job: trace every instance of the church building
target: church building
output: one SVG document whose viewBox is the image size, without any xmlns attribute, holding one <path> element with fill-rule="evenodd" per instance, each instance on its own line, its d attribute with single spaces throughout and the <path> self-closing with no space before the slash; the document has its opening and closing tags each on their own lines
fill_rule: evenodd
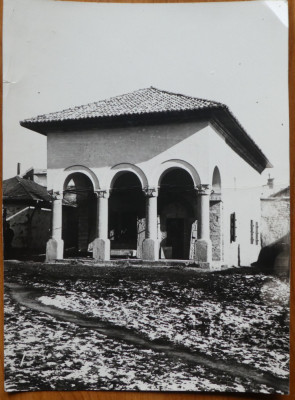
<svg viewBox="0 0 295 400">
<path fill-rule="evenodd" d="M 253 179 L 271 164 L 225 104 L 165 91 L 152 87 L 97 102 L 27 119 L 20 123 L 23 127 L 47 136 L 47 186 L 53 195 L 51 239 L 47 242 L 47 261 L 62 259 L 69 249 L 74 249 L 77 253 L 92 252 L 94 260 L 106 261 L 112 258 L 132 257 L 144 260 L 191 260 L 198 264 L 218 268 L 224 265 L 248 265 L 257 260 L 260 249 L 260 198 L 245 190 L 238 190 L 235 185 L 246 175 Z"/>
</svg>

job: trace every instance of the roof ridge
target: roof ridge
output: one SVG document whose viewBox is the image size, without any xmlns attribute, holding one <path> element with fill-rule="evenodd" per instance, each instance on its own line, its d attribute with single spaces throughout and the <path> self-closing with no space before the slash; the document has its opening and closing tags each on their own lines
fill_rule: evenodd
<svg viewBox="0 0 295 400">
<path fill-rule="evenodd" d="M 106 102 L 110 100 L 121 98 L 126 96 L 130 96 L 128 95 L 136 93 L 149 89 L 147 88 L 140 88 L 142 89 L 137 89 L 137 90 L 126 93 L 125 93 L 118 95 L 109 97 L 105 99 L 100 100 L 86 104 L 87 105 L 95 104 L 103 102 Z M 80 105 L 82 106 L 77 106 L 78 108 L 85 105 Z"/>
<path fill-rule="evenodd" d="M 25 179 L 23 178 L 21 178 L 18 176 L 15 177 L 16 179 L 28 195 L 33 199 L 30 192 L 29 192 L 25 186 L 22 181 Z"/>
<path fill-rule="evenodd" d="M 284 187 L 270 195 L 269 197 L 274 197 L 281 193 L 282 192 L 288 190 L 290 190 L 290 185 L 288 185 Z"/>
<path fill-rule="evenodd" d="M 26 193 L 30 196 L 32 200 L 35 200 L 40 201 L 38 200 L 44 201 L 43 195 L 48 194 L 48 193 L 47 189 L 33 180 L 23 178 L 23 177 L 16 176 L 17 179 Z M 44 194 L 41 192 L 44 191 Z M 37 197 L 38 199 L 35 198 Z"/>
<path fill-rule="evenodd" d="M 218 102 L 217 101 L 203 98 L 197 97 L 192 96 L 181 93 L 172 92 L 167 90 L 160 89 L 152 86 L 150 86 L 150 88 L 159 92 L 166 93 L 170 95 L 176 95 L 174 96 L 184 97 L 188 99 L 192 99 L 196 100 L 205 101 L 216 104 L 223 107 L 228 108 L 224 103 Z"/>
</svg>

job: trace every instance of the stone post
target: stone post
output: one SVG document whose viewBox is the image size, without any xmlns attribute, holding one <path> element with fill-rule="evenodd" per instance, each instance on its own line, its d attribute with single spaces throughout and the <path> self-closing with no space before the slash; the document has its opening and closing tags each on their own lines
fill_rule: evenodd
<svg viewBox="0 0 295 400">
<path fill-rule="evenodd" d="M 157 193 L 156 189 L 152 188 L 145 188 L 144 192 L 146 199 L 146 233 L 145 238 L 143 242 L 142 252 L 142 256 L 143 260 L 150 260 L 154 261 L 158 260 L 159 256 L 159 248 L 157 234 Z"/>
<path fill-rule="evenodd" d="M 97 199 L 97 236 L 93 243 L 93 258 L 98 261 L 105 261 L 110 260 L 110 241 L 108 238 L 108 201 L 109 195 L 107 191 L 100 190 L 95 192 Z"/>
<path fill-rule="evenodd" d="M 53 261 L 57 259 L 63 259 L 64 245 L 62 238 L 62 203 L 63 195 L 59 192 L 55 192 L 52 197 L 53 197 L 52 208 L 52 226 L 51 237 L 47 243 L 46 248 L 46 261 L 48 262 Z"/>
<path fill-rule="evenodd" d="M 206 184 L 197 186 L 198 198 L 198 235 L 198 239 L 195 243 L 195 260 L 198 262 L 203 262 L 211 264 L 212 260 L 212 244 L 210 238 L 210 192 L 211 194 L 210 186 Z"/>
</svg>

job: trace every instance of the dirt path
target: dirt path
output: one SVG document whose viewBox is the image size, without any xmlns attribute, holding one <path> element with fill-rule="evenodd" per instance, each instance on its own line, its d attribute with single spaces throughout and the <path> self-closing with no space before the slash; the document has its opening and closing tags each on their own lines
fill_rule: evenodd
<svg viewBox="0 0 295 400">
<path fill-rule="evenodd" d="M 42 291 L 12 283 L 6 283 L 5 286 L 10 292 L 12 298 L 20 304 L 38 312 L 49 314 L 59 320 L 72 323 L 85 328 L 95 330 L 111 339 L 121 340 L 133 345 L 158 352 L 162 352 L 170 357 L 183 360 L 190 363 L 201 365 L 221 373 L 226 373 L 232 376 L 250 380 L 259 384 L 264 384 L 278 391 L 288 393 L 288 380 L 277 377 L 267 372 L 262 372 L 252 367 L 243 365 L 239 363 L 230 362 L 230 364 L 222 360 L 217 360 L 203 354 L 199 354 L 195 352 L 190 352 L 184 349 L 179 349 L 167 341 L 162 343 L 150 340 L 131 330 L 126 328 L 114 325 L 106 321 L 103 321 L 97 318 L 89 317 L 77 312 L 69 311 L 52 306 L 45 305 L 38 301 L 39 297 L 46 294 Z"/>
</svg>

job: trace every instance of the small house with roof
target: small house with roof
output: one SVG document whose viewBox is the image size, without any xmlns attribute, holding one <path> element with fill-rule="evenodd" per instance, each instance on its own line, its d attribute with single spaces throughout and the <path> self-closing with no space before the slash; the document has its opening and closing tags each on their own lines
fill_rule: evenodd
<svg viewBox="0 0 295 400">
<path fill-rule="evenodd" d="M 225 104 L 165 91 L 151 87 L 105 100 L 44 115 L 22 121 L 21 126 L 47 136 L 47 184 L 53 195 L 52 234 L 47 246 L 47 260 L 62 259 L 67 249 L 74 248 L 77 252 L 91 251 L 95 260 L 108 260 L 112 257 L 130 256 L 146 260 L 170 259 L 177 260 L 191 260 L 199 264 L 206 264 L 216 268 L 222 265 L 247 265 L 256 260 L 260 249 L 260 243 L 257 239 L 260 217 L 260 197 L 236 190 L 232 182 L 242 180 L 246 173 L 250 177 L 255 176 L 271 165 L 267 158 L 247 133 Z M 63 207 L 63 199 L 74 207 Z"/>
<path fill-rule="evenodd" d="M 31 180 L 25 179 L 19 176 L 16 176 L 3 181 L 3 218 L 4 250 L 11 248 L 11 251 L 4 251 L 4 258 L 11 257 L 15 258 L 39 254 L 45 252 L 47 242 L 50 237 L 51 217 L 51 197 L 47 192 L 46 188 Z"/>
</svg>

